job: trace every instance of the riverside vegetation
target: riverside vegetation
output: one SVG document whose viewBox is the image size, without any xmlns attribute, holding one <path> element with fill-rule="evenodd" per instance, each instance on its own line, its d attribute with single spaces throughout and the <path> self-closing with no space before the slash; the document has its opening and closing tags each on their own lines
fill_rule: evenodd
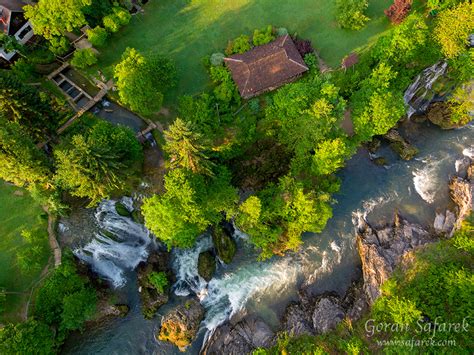
<svg viewBox="0 0 474 355">
<path fill-rule="evenodd" d="M 468 46 L 468 37 L 474 29 L 474 5 L 468 1 L 449 1 L 448 5 L 430 1 L 408 14 L 406 6 L 398 15 L 394 25 L 358 52 L 359 63 L 347 70 L 320 72 L 320 64 L 309 41 L 294 37 L 310 71 L 302 78 L 275 91 L 247 101 L 241 99 L 229 71 L 223 64 L 224 53 L 216 53 L 204 59 L 211 83 L 210 89 L 192 96 L 180 96 L 176 109 L 178 117 L 164 130 L 163 150 L 167 161 L 163 192 L 145 197 L 141 209 L 146 225 L 169 249 L 193 247 L 198 236 L 212 228 L 218 231 L 222 222 L 233 221 L 260 253 L 261 260 L 296 250 L 302 246 L 302 232 L 321 232 L 332 215 L 333 194 L 339 190 L 338 171 L 360 146 L 389 131 L 407 113 L 402 93 L 418 73 L 440 60 L 447 60 L 449 84 L 456 88 L 443 109 L 453 127 L 470 122 L 472 107 L 468 83 L 474 71 L 473 49 Z M 44 48 L 31 51 L 19 48 L 24 57 L 10 70 L 0 70 L 0 178 L 28 190 L 33 198 L 53 215 L 67 213 L 70 198 L 85 199 L 91 208 L 104 199 L 133 191 L 140 181 L 143 158 L 142 148 L 131 129 L 109 124 L 87 113 L 61 136 L 56 131 L 72 113 L 42 85 L 38 87 L 27 84 L 37 77 L 32 69 L 40 57 L 46 57 Z M 46 353 L 57 351 L 69 332 L 82 328 L 85 321 L 94 315 L 97 295 L 89 280 L 78 273 L 71 255 L 46 278 L 36 295 L 33 316 L 27 322 L 7 325 L 0 331 L 1 347 L 4 353 L 28 352 L 34 349 Z M 55 54 L 65 54 L 69 47 L 65 34 L 88 23 L 92 28 L 90 36 L 97 46 L 106 45 L 107 32 L 114 33 L 131 20 L 125 2 L 113 3 L 96 1 L 74 0 L 60 19 L 61 2 L 41 0 L 35 5 L 29 5 L 26 14 L 43 43 Z M 128 48 L 113 70 L 121 103 L 146 116 L 154 115 L 167 100 L 177 82 L 178 69 L 167 57 Z M 371 312 L 379 319 L 414 321 L 421 313 L 429 311 L 420 303 L 434 290 L 423 283 L 417 285 L 403 282 L 395 277 L 384 289 L 385 294 Z M 462 257 L 468 250 L 456 247 L 466 238 L 457 237 L 443 244 L 453 267 L 430 274 L 419 273 L 440 286 L 450 279 L 445 292 L 469 297 L 472 276 L 463 272 L 470 261 Z M 268 26 L 230 40 L 225 54 L 241 53 L 293 30 Z M 337 1 L 337 17 L 340 27 L 358 30 L 367 22 L 367 1 Z M 152 295 L 158 294 L 167 300 L 170 283 L 166 272 L 161 269 L 142 282 Z M 194 324 L 178 342 L 184 348 L 191 340 L 203 315 L 196 311 Z M 95 64 L 88 54 L 77 52 L 72 62 L 79 68 Z M 291 341 L 284 338 L 279 345 L 279 352 L 290 346 L 306 346 L 314 340 Z M 354 135 L 341 128 L 344 117 L 350 117 L 354 127 Z M 362 340 L 356 338 L 351 348 L 364 345 Z M 414 269 L 421 269 L 423 255 Z M 225 241 L 231 250 L 236 243 Z M 451 302 L 445 307 L 462 307 Z M 174 338 L 169 331 L 163 338 Z M 435 10 L 436 17 L 425 16 Z M 175 329 L 172 317 L 169 329 Z M 395 3 L 390 13 L 398 9 Z M 227 254 L 224 261 L 233 259 Z"/>
</svg>

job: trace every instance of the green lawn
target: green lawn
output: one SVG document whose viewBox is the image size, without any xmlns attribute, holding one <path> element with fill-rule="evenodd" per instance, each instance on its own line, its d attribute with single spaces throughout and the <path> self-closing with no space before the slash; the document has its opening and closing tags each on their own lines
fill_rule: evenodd
<svg viewBox="0 0 474 355">
<path fill-rule="evenodd" d="M 44 253 L 42 257 L 42 266 L 46 265 L 50 251 L 47 235 L 47 220 L 40 206 L 35 203 L 26 191 L 6 184 L 0 179 L 0 286 L 10 292 L 27 292 L 32 284 L 37 280 L 42 270 L 26 273 L 22 273 L 19 269 L 16 263 L 16 253 L 27 245 L 21 235 L 21 230 L 35 230 L 40 233 L 44 233 L 44 243 L 43 247 Z M 23 306 L 24 301 L 28 298 L 26 295 L 7 294 L 6 311 L 3 315 L 0 315 L 0 323 L 7 321 L 14 321 L 19 320 L 19 313 Z"/>
<path fill-rule="evenodd" d="M 109 76 L 113 64 L 117 63 L 126 47 L 134 47 L 144 52 L 155 51 L 171 57 L 177 64 L 179 80 L 177 89 L 169 93 L 167 103 L 172 105 L 178 96 L 184 94 L 194 94 L 203 90 L 208 84 L 207 74 L 201 62 L 202 58 L 225 48 L 228 40 L 236 37 L 243 33 L 251 34 L 253 30 L 270 24 L 279 27 L 286 27 L 292 34 L 296 32 L 300 36 L 311 40 L 325 61 L 331 66 L 337 67 L 343 57 L 355 49 L 362 46 L 388 28 L 389 23 L 382 11 L 393 1 L 389 0 L 369 0 L 368 16 L 372 19 L 362 31 L 340 30 L 334 18 L 334 0 L 157 0 L 153 0 L 145 5 L 145 14 L 134 16 L 130 24 L 118 33 L 113 35 L 101 51 L 99 66 Z"/>
</svg>

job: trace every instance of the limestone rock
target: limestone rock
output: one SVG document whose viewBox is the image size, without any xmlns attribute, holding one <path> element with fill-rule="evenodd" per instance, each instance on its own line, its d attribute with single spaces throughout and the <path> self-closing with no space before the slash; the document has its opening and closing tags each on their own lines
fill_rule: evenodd
<svg viewBox="0 0 474 355">
<path fill-rule="evenodd" d="M 204 316 L 205 310 L 198 301 L 193 298 L 178 306 L 163 318 L 161 324 L 161 328 L 158 337 L 161 340 L 170 342 L 178 347 L 181 351 L 185 351 L 186 347 L 189 346 L 194 339 L 199 329 L 199 326 Z"/>
<path fill-rule="evenodd" d="M 227 323 L 217 328 L 207 341 L 201 353 L 204 355 L 219 355 L 223 354 L 234 355 L 240 355 L 249 354 L 255 349 L 261 347 L 267 348 L 273 346 L 275 342 L 275 335 L 268 325 L 259 318 L 251 317 L 247 317 L 233 325 Z"/>
<path fill-rule="evenodd" d="M 198 271 L 199 275 L 207 281 L 209 282 L 211 280 L 214 273 L 216 269 L 216 261 L 213 254 L 209 251 L 205 251 L 205 252 L 200 253 L 198 259 Z"/>
<path fill-rule="evenodd" d="M 451 112 L 448 103 L 444 102 L 436 102 L 431 104 L 426 114 L 429 121 L 443 129 L 453 129 L 462 126 L 462 124 L 458 124 L 451 122 Z"/>
<path fill-rule="evenodd" d="M 314 329 L 317 334 L 323 334 L 335 328 L 337 324 L 343 320 L 345 316 L 345 312 L 339 303 L 339 299 L 335 297 L 330 296 L 326 296 L 321 298 L 316 302 L 314 311 L 312 315 L 313 325 Z"/>
<path fill-rule="evenodd" d="M 412 145 L 404 138 L 400 134 L 396 129 L 390 129 L 383 137 L 390 142 L 390 146 L 402 159 L 406 160 L 410 160 L 418 153 L 418 149 Z"/>
<path fill-rule="evenodd" d="M 312 324 L 311 313 L 304 309 L 300 303 L 293 303 L 287 307 L 281 323 L 281 328 L 291 336 L 298 336 L 306 334 L 313 334 L 313 328 Z"/>
<path fill-rule="evenodd" d="M 233 233 L 233 226 L 227 222 L 223 227 L 219 226 L 213 229 L 212 236 L 213 242 L 218 256 L 224 263 L 229 264 L 232 260 L 236 252 L 236 244 L 231 236 Z"/>
<path fill-rule="evenodd" d="M 169 288 L 163 293 L 159 293 L 149 281 L 149 275 L 153 272 L 164 272 L 168 275 L 169 285 L 171 285 L 174 277 L 169 267 L 169 253 L 162 251 L 161 252 L 157 252 L 149 256 L 148 260 L 139 264 L 137 268 L 138 286 L 139 287 L 142 306 L 142 312 L 145 318 L 149 319 L 153 317 L 159 307 L 167 303 L 169 299 Z"/>
</svg>

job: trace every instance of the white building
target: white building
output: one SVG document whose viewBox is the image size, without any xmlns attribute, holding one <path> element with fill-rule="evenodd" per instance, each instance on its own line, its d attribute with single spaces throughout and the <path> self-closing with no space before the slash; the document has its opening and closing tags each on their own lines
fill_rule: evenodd
<svg viewBox="0 0 474 355">
<path fill-rule="evenodd" d="M 0 32 L 10 36 L 14 36 L 19 43 L 26 44 L 34 35 L 30 22 L 25 19 L 23 13 L 23 7 L 27 4 L 21 0 L 0 0 Z M 16 53 L 15 51 L 7 52 L 0 46 L 0 59 L 2 58 L 7 61 L 9 61 L 14 57 Z"/>
</svg>

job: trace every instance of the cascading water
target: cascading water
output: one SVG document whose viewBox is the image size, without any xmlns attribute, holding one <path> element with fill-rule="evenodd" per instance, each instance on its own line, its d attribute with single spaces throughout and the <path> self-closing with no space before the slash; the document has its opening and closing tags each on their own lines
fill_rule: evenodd
<svg viewBox="0 0 474 355">
<path fill-rule="evenodd" d="M 441 76 L 445 74 L 448 65 L 447 62 L 441 61 L 426 69 L 416 77 L 415 81 L 411 84 L 405 92 L 404 97 L 405 104 L 408 106 L 407 116 L 410 117 L 416 113 L 424 113 L 432 102 L 436 99 L 437 93 L 433 90 L 433 85 Z"/>
<path fill-rule="evenodd" d="M 99 231 L 95 232 L 93 238 L 89 242 L 82 246 L 77 247 L 73 251 L 76 256 L 91 266 L 94 271 L 103 278 L 109 280 L 114 287 L 120 287 L 124 285 L 126 281 L 124 275 L 124 270 L 132 270 L 141 262 L 147 259 L 150 245 L 152 242 L 149 231 L 142 225 L 135 223 L 131 218 L 120 216 L 117 212 L 115 206 L 116 202 L 111 200 L 105 200 L 98 205 L 95 214 L 95 218 Z M 133 199 L 124 197 L 120 202 L 131 212 L 133 209 Z"/>
</svg>

